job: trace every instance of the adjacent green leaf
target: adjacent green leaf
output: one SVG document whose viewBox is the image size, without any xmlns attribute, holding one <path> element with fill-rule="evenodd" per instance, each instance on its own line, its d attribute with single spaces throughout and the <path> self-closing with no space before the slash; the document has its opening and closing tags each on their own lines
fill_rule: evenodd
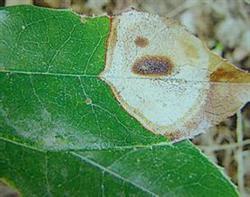
<svg viewBox="0 0 250 197">
<path fill-rule="evenodd" d="M 115 98 L 109 86 L 98 77 L 105 65 L 106 42 L 110 29 L 110 20 L 108 16 L 88 18 L 82 18 L 67 10 L 54 10 L 38 8 L 30 6 L 21 6 L 0 9 L 0 150 L 0 177 L 13 185 L 25 196 L 131 196 L 170 196 L 174 195 L 183 196 L 237 196 L 237 192 L 234 186 L 224 176 L 218 168 L 211 163 L 191 143 L 185 141 L 171 145 L 165 137 L 156 135 L 147 130 L 135 119 L 126 112 Z"/>
</svg>

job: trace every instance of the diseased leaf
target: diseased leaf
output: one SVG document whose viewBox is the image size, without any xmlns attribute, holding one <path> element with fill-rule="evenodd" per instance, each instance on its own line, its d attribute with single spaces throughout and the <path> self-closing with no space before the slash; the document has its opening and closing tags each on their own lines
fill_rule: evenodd
<svg viewBox="0 0 250 197">
<path fill-rule="evenodd" d="M 31 6 L 21 6 L 0 9 L 0 153 L 0 178 L 16 188 L 21 195 L 26 196 L 156 196 L 238 196 L 236 189 L 217 167 L 210 162 L 207 158 L 188 141 L 184 141 L 173 144 L 168 141 L 165 136 L 157 135 L 149 131 L 135 118 L 123 108 L 125 104 L 115 97 L 110 86 L 103 77 L 103 73 L 105 66 L 105 54 L 108 62 L 112 59 L 110 52 L 111 45 L 106 46 L 107 38 L 115 39 L 113 30 L 114 20 L 107 16 L 88 18 L 83 18 L 66 10 L 57 10 L 43 9 Z M 162 66 L 162 58 L 165 62 L 165 55 L 158 56 L 155 60 L 158 68 L 157 81 L 161 72 L 167 75 L 175 71 Z M 151 44 L 151 40 L 139 37 L 133 43 L 141 48 Z M 128 83 L 131 79 L 125 79 L 124 76 L 115 75 L 111 78 Z M 211 66 L 217 65 L 217 55 L 214 59 L 209 56 L 207 60 Z M 155 74 L 144 68 L 137 73 L 146 73 L 151 77 Z M 140 67 L 140 60 L 134 68 L 137 72 Z M 136 50 L 127 50 L 126 53 L 137 53 Z M 140 76 L 138 81 L 143 81 L 144 76 Z M 213 73 L 218 73 L 218 69 L 214 68 Z M 157 17 L 156 25 L 161 19 Z M 136 32 L 131 30 L 131 36 Z M 127 39 L 127 45 L 132 44 Z M 152 54 L 147 54 L 150 60 Z M 243 101 L 245 96 L 239 96 Z M 171 59 L 168 64 L 173 63 Z M 162 90 L 166 90 L 163 85 Z"/>
<path fill-rule="evenodd" d="M 151 14 L 132 10 L 112 18 L 112 28 L 108 43 L 107 60 L 107 65 L 101 77 L 111 85 L 115 95 L 125 109 L 140 122 L 143 126 L 157 134 L 165 135 L 174 140 L 178 141 L 184 139 L 189 138 L 208 130 L 208 128 L 222 121 L 226 118 L 232 115 L 245 103 L 250 100 L 250 74 L 238 69 L 221 58 L 217 56 L 208 50 L 199 39 L 187 32 L 184 27 L 169 19 L 162 18 Z"/>
</svg>

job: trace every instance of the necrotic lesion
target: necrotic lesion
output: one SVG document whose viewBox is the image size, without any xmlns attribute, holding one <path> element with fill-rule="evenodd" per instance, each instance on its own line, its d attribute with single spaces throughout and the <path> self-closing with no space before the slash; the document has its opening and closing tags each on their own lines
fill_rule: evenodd
<svg viewBox="0 0 250 197">
<path fill-rule="evenodd" d="M 152 76 L 162 76 L 171 74 L 171 72 L 173 65 L 170 60 L 170 59 L 164 56 L 144 56 L 144 57 L 137 59 L 132 67 L 132 72 L 139 75 Z"/>
</svg>

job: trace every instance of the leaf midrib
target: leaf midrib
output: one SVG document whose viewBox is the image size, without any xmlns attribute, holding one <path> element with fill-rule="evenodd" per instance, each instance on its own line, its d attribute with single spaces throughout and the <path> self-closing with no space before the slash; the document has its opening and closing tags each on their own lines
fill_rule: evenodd
<svg viewBox="0 0 250 197">
<path fill-rule="evenodd" d="M 26 71 L 10 70 L 1 70 L 0 73 L 18 74 L 31 75 L 45 75 L 49 76 L 64 77 L 84 77 L 95 78 L 99 76 L 97 75 L 93 75 L 83 74 L 79 74 L 63 73 L 58 73 L 44 72 L 40 72 Z"/>
<path fill-rule="evenodd" d="M 40 75 L 56 77 L 76 77 L 93 78 L 97 78 L 101 80 L 102 80 L 101 73 L 103 72 L 101 72 L 98 74 L 84 74 L 64 73 L 60 73 L 44 72 L 38 71 L 40 72 L 31 71 L 11 70 L 0 69 L 0 74 L 3 73 L 15 74 L 32 75 Z M 174 78 L 165 78 L 155 77 L 157 78 L 153 78 L 155 80 L 155 79 L 163 81 L 173 81 L 186 84 L 187 83 L 205 83 L 221 85 L 226 85 L 231 84 L 229 85 L 234 85 L 249 86 L 249 83 L 241 83 L 237 82 L 223 81 L 214 82 L 207 80 L 209 81 L 203 80 L 205 81 L 195 80 L 189 80 Z M 141 80 L 152 79 L 152 78 L 148 77 L 132 77 L 134 78 L 126 77 L 116 77 L 112 76 L 111 78 L 126 79 L 139 79 Z"/>
<path fill-rule="evenodd" d="M 64 149 L 58 150 L 48 149 L 44 149 L 32 146 L 25 143 L 23 143 L 1 136 L 0 135 L 0 140 L 15 144 L 16 145 L 21 146 L 25 148 L 31 149 L 37 151 L 42 152 L 44 153 L 48 151 L 55 152 L 63 152 L 70 151 L 68 152 L 81 151 L 117 151 L 122 150 L 137 149 L 150 149 L 150 150 L 155 147 L 173 147 L 174 142 L 162 142 L 150 144 L 145 145 L 137 144 L 139 145 L 123 146 L 116 146 L 104 148 L 102 147 L 103 148 L 83 149 Z"/>
</svg>

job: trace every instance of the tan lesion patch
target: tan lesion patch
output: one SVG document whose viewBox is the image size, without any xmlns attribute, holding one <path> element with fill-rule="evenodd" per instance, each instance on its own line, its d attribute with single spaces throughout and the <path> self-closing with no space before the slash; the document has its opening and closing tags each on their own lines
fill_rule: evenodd
<svg viewBox="0 0 250 197">
<path fill-rule="evenodd" d="M 134 41 L 136 45 L 137 46 L 143 48 L 147 46 L 148 46 L 149 42 L 149 40 L 148 39 L 144 37 L 139 36 L 137 37 L 136 38 Z"/>
</svg>

